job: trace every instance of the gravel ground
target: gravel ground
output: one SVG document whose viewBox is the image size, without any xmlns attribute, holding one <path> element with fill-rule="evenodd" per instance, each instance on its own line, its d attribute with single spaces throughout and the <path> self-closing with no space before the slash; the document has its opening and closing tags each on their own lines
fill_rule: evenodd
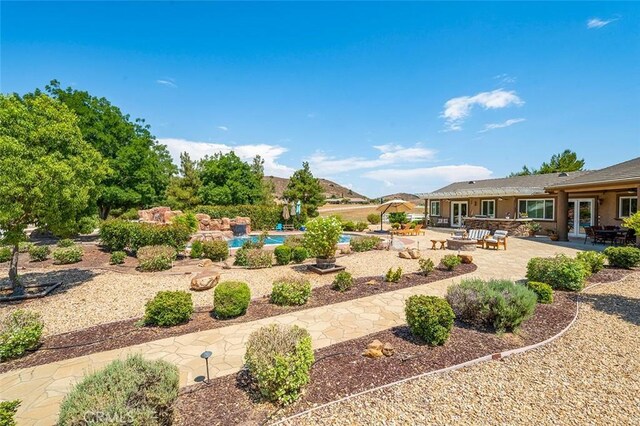
<svg viewBox="0 0 640 426">
<path fill-rule="evenodd" d="M 450 373 L 416 380 L 354 398 L 317 411 L 302 419 L 298 418 L 289 423 L 298 425 L 411 424 L 577 424 L 640 424 L 640 272 L 636 272 L 622 282 L 597 286 L 585 292 L 578 322 L 564 336 L 542 348 L 500 361 L 482 364 Z"/>
</svg>

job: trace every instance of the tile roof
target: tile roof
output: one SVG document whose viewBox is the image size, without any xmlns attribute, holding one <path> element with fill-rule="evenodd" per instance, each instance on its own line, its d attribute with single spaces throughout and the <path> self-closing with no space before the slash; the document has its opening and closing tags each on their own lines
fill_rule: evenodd
<svg viewBox="0 0 640 426">
<path fill-rule="evenodd" d="M 640 156 L 633 159 L 604 168 L 603 169 L 595 170 L 565 182 L 557 182 L 545 186 L 550 189 L 597 184 L 633 181 L 640 182 Z"/>
</svg>

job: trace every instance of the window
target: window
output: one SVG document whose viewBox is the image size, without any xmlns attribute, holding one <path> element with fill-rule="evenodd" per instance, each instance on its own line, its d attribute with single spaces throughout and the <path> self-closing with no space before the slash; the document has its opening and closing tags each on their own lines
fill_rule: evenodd
<svg viewBox="0 0 640 426">
<path fill-rule="evenodd" d="M 619 202 L 619 217 L 628 217 L 632 215 L 638 211 L 638 197 L 627 196 L 629 197 L 620 197 Z"/>
<path fill-rule="evenodd" d="M 430 215 L 433 216 L 440 216 L 440 201 L 431 201 L 430 210 Z"/>
<path fill-rule="evenodd" d="M 521 218 L 527 218 L 545 220 L 554 220 L 554 199 L 526 199 L 524 200 L 519 200 L 518 216 Z"/>
<path fill-rule="evenodd" d="M 495 217 L 495 200 L 482 200 L 481 203 L 481 215 L 482 215 L 493 218 Z"/>
</svg>

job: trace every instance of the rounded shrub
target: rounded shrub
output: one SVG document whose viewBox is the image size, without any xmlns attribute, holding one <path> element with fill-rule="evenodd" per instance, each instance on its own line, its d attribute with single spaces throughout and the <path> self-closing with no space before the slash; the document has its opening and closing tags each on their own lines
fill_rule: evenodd
<svg viewBox="0 0 640 426">
<path fill-rule="evenodd" d="M 28 253 L 30 248 L 34 245 L 32 242 L 28 242 L 24 241 L 26 242 L 20 242 L 18 246 L 19 247 L 18 249 L 19 253 Z"/>
<path fill-rule="evenodd" d="M 0 402 L 0 425 L 5 426 L 16 426 L 17 424 L 15 417 L 17 410 L 21 403 L 21 400 L 17 400 L 3 401 Z"/>
<path fill-rule="evenodd" d="M 12 249 L 9 247 L 0 247 L 0 263 L 8 262 L 12 257 Z"/>
<path fill-rule="evenodd" d="M 34 245 L 29 248 L 29 254 L 31 261 L 42 261 L 46 260 L 50 253 L 50 248 L 45 245 L 40 246 Z"/>
<path fill-rule="evenodd" d="M 446 269 L 450 271 L 461 264 L 462 262 L 460 258 L 456 255 L 445 255 L 441 261 L 441 263 Z"/>
<path fill-rule="evenodd" d="M 311 282 L 301 277 L 286 277 L 277 280 L 273 283 L 272 292 L 270 298 L 271 302 L 277 305 L 284 306 L 304 305 L 308 300 L 311 295 Z"/>
<path fill-rule="evenodd" d="M 245 363 L 250 374 L 256 381 L 259 390 L 263 397 L 270 401 L 283 405 L 292 403 L 299 397 L 302 389 L 310 380 L 310 369 L 314 362 L 314 356 L 311 338 L 306 330 L 297 326 L 272 324 L 258 329 L 250 335 L 247 344 L 245 358 Z"/>
<path fill-rule="evenodd" d="M 38 313 L 24 310 L 15 310 L 0 321 L 0 362 L 19 357 L 23 355 L 26 351 L 35 349 L 39 344 L 44 324 Z"/>
<path fill-rule="evenodd" d="M 419 267 L 422 274 L 426 276 L 434 270 L 435 268 L 434 262 L 429 258 L 420 258 L 419 261 Z"/>
<path fill-rule="evenodd" d="M 395 271 L 393 268 L 389 268 L 389 269 L 385 275 L 384 282 L 398 283 L 402 276 L 402 272 L 403 272 L 401 267 L 398 267 Z"/>
<path fill-rule="evenodd" d="M 455 317 L 455 315 L 449 303 L 444 299 L 433 296 L 415 295 L 408 298 L 405 304 L 405 314 L 407 322 L 412 333 L 430 345 L 435 346 L 444 344 L 449 337 Z"/>
<path fill-rule="evenodd" d="M 123 264 L 127 256 L 126 252 L 122 251 L 115 251 L 111 253 L 110 259 L 110 263 L 116 265 Z"/>
<path fill-rule="evenodd" d="M 159 360 L 152 361 L 146 360 L 139 355 L 133 355 L 124 360 L 115 360 L 103 369 L 88 375 L 72 389 L 61 404 L 58 425 L 128 424 L 133 425 L 168 425 L 172 423 L 174 403 L 178 396 L 179 386 L 179 373 L 176 366 L 165 361 Z"/>
<path fill-rule="evenodd" d="M 55 264 L 69 264 L 76 263 L 81 261 L 84 253 L 82 247 L 75 245 L 60 247 L 53 250 L 52 255 Z"/>
<path fill-rule="evenodd" d="M 584 286 L 585 280 L 591 274 L 587 266 L 581 261 L 570 258 L 564 255 L 558 255 L 554 257 L 544 258 L 533 258 L 528 261 L 526 277 L 529 281 L 534 281 L 549 284 L 553 289 L 557 290 L 580 291 Z"/>
<path fill-rule="evenodd" d="M 234 255 L 234 265 L 237 266 L 248 266 L 247 253 L 250 249 L 240 248 L 238 249 L 237 249 Z"/>
<path fill-rule="evenodd" d="M 299 246 L 292 249 L 292 259 L 294 263 L 301 263 L 305 261 L 309 256 L 309 254 L 306 248 L 301 246 Z"/>
<path fill-rule="evenodd" d="M 367 215 L 367 220 L 370 224 L 375 225 L 380 223 L 380 215 L 379 215 L 375 213 L 371 213 Z"/>
<path fill-rule="evenodd" d="M 191 294 L 184 291 L 159 291 L 154 298 L 146 303 L 144 321 L 145 325 L 154 325 L 164 327 L 177 325 L 183 323 L 188 322 L 194 310 Z"/>
<path fill-rule="evenodd" d="M 247 250 L 246 255 L 246 266 L 250 269 L 268 268 L 272 267 L 273 263 L 273 252 L 265 249 L 256 248 Z"/>
<path fill-rule="evenodd" d="M 244 315 L 249 305 L 251 296 L 249 286 L 245 282 L 227 281 L 218 284 L 215 288 L 214 293 L 214 314 L 219 318 L 225 319 Z"/>
<path fill-rule="evenodd" d="M 222 261 L 226 260 L 229 256 L 229 248 L 227 242 L 222 240 L 214 240 L 212 241 L 207 241 L 203 242 L 202 251 L 202 257 L 207 258 L 213 261 Z"/>
<path fill-rule="evenodd" d="M 275 248 L 274 253 L 276 259 L 277 265 L 286 265 L 290 263 L 292 256 L 292 250 L 289 246 L 285 245 L 280 245 Z"/>
<path fill-rule="evenodd" d="M 588 268 L 591 273 L 596 273 L 603 269 L 606 258 L 607 259 L 605 255 L 599 252 L 595 251 L 585 251 L 577 254 L 576 259 L 584 263 Z"/>
<path fill-rule="evenodd" d="M 336 275 L 332 284 L 332 289 L 342 292 L 350 290 L 354 283 L 354 279 L 350 273 L 345 271 L 341 271 Z"/>
<path fill-rule="evenodd" d="M 169 246 L 146 246 L 139 249 L 136 255 L 139 261 L 138 270 L 146 272 L 153 272 L 171 269 L 173 262 L 177 256 L 174 248 Z"/>
<path fill-rule="evenodd" d="M 539 303 L 548 304 L 553 302 L 553 290 L 550 285 L 543 283 L 532 281 L 527 282 L 527 287 L 535 293 L 537 297 L 537 300 Z"/>
<path fill-rule="evenodd" d="M 75 244 L 73 240 L 68 238 L 63 238 L 65 239 L 60 239 L 57 243 L 57 247 L 65 248 L 66 247 L 71 247 Z"/>
<path fill-rule="evenodd" d="M 355 252 L 361 252 L 368 251 L 372 250 L 377 247 L 381 240 L 379 237 L 373 236 L 355 236 L 351 238 L 349 243 L 351 248 Z"/>
<path fill-rule="evenodd" d="M 190 252 L 189 254 L 191 259 L 198 259 L 202 257 L 203 255 L 203 242 L 199 240 L 195 240 L 191 245 Z"/>
<path fill-rule="evenodd" d="M 356 222 L 355 227 L 358 232 L 362 232 L 368 229 L 368 225 L 369 226 L 367 222 L 363 222 L 359 221 L 360 222 Z"/>
<path fill-rule="evenodd" d="M 618 267 L 628 269 L 635 266 L 640 266 L 640 249 L 633 247 L 609 247 L 604 250 L 604 254 L 607 258 L 610 266 Z"/>
</svg>

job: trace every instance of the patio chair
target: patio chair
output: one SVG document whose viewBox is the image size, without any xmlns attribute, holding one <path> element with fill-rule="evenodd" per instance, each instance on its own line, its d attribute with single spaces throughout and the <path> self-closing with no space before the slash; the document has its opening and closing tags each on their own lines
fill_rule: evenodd
<svg viewBox="0 0 640 426">
<path fill-rule="evenodd" d="M 484 241 L 489 235 L 490 237 L 490 231 L 485 229 L 472 229 L 468 231 L 468 238 L 477 240 L 478 244 L 477 242 L 478 247 L 483 247 L 484 245 Z"/>
<path fill-rule="evenodd" d="M 498 250 L 501 244 L 506 251 L 507 247 L 507 239 L 508 231 L 502 230 L 496 230 L 493 235 L 488 237 L 484 239 L 484 247 L 488 249 L 488 248 L 493 247 Z"/>
<path fill-rule="evenodd" d="M 423 224 L 417 224 L 414 230 L 413 231 L 413 235 L 418 236 L 425 233 L 422 230 Z"/>
<path fill-rule="evenodd" d="M 282 223 L 278 223 L 275 228 L 276 231 L 283 231 L 283 225 Z"/>
</svg>

